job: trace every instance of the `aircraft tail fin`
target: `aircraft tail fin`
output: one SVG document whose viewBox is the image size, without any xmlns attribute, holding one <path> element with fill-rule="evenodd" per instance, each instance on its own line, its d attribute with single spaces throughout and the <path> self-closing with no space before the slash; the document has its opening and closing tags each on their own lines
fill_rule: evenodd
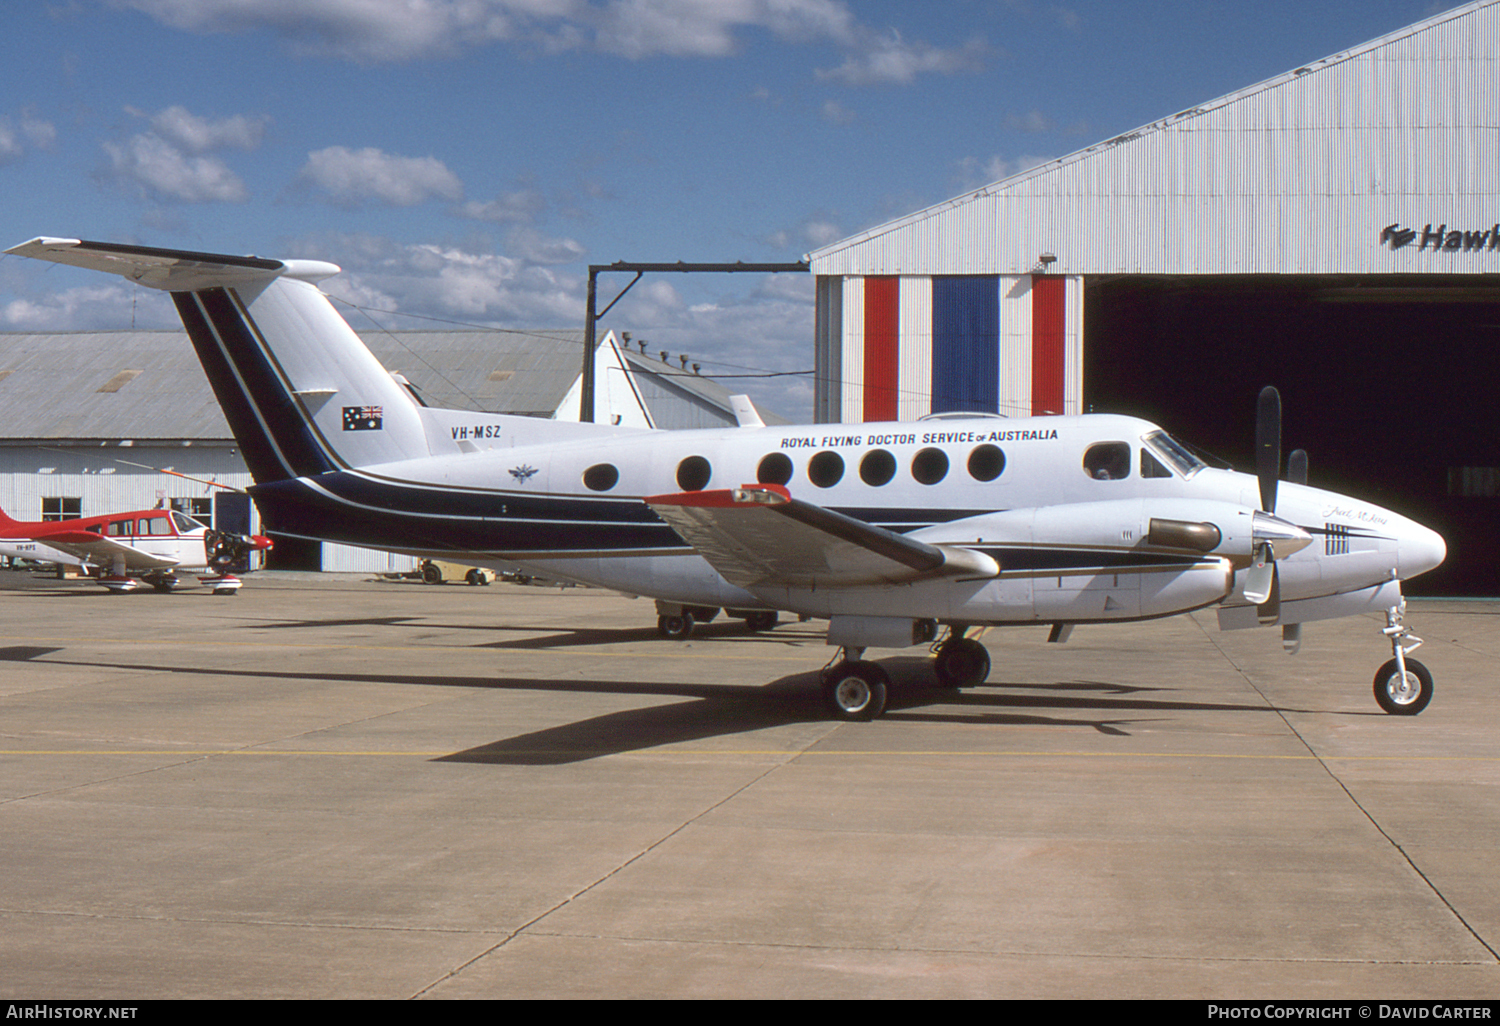
<svg viewBox="0 0 1500 1026">
<path fill-rule="evenodd" d="M 447 429 L 437 411 L 426 410 L 377 360 L 316 284 L 340 271 L 336 264 L 306 260 L 277 260 L 44 237 L 11 248 L 5 252 L 118 274 L 140 284 L 169 291 L 254 479 L 262 483 L 432 455 L 430 438 Z M 517 444 L 517 434 L 544 434 L 547 421 L 490 414 L 470 415 L 506 425 L 511 444 Z"/>
</svg>

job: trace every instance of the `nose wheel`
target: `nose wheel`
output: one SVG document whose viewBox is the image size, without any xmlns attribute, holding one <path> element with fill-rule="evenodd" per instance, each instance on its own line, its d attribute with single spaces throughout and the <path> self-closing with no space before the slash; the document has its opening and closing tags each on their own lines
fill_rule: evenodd
<svg viewBox="0 0 1500 1026">
<path fill-rule="evenodd" d="M 1382 631 L 1390 640 L 1394 657 L 1381 666 L 1374 679 L 1374 696 L 1381 708 L 1388 714 L 1412 716 L 1421 713 L 1430 702 L 1433 694 L 1433 678 L 1427 666 L 1407 656 L 1423 643 L 1403 622 L 1404 599 L 1402 605 L 1390 608 L 1387 612 L 1387 625 Z"/>
<path fill-rule="evenodd" d="M 1374 680 L 1374 694 L 1377 702 L 1386 713 L 1394 715 L 1417 715 L 1430 703 L 1433 692 L 1432 674 L 1423 664 L 1413 659 L 1406 659 L 1404 669 L 1398 665 L 1396 658 L 1383 663 Z"/>
</svg>

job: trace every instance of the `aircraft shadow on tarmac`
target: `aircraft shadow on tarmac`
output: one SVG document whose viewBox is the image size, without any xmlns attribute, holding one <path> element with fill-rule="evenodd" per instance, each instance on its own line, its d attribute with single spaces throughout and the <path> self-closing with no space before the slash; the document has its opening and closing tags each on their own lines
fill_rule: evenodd
<svg viewBox="0 0 1500 1026">
<path fill-rule="evenodd" d="M 662 641 L 655 627 L 643 626 L 638 628 L 565 628 L 544 635 L 475 643 L 472 647 L 505 650 L 531 650 L 542 651 L 603 645 Z M 256 623 L 258 629 L 283 629 L 368 626 L 419 628 L 425 631 L 481 631 L 487 634 L 511 632 L 535 635 L 539 629 L 535 625 L 508 624 L 444 623 L 421 615 L 343 619 L 267 620 Z M 796 624 L 784 624 L 774 632 L 750 633 L 738 620 L 722 620 L 694 626 L 694 640 L 713 640 L 716 645 L 742 643 L 770 643 L 789 646 L 822 641 L 823 632 L 810 627 L 799 631 Z"/>
<path fill-rule="evenodd" d="M 17 646 L 0 648 L 0 662 L 32 662 L 226 678 L 450 687 L 692 699 L 617 711 L 500 740 L 433 759 L 442 762 L 530 765 L 556 765 L 828 718 L 817 672 L 793 674 L 760 686 L 689 683 L 448 676 L 187 667 L 118 661 L 53 658 L 65 648 Z M 1176 700 L 1142 694 L 1170 690 L 1097 681 L 1002 683 L 961 691 L 933 686 L 930 659 L 899 657 L 880 661 L 893 681 L 884 722 L 924 722 L 986 725 L 1089 728 L 1106 735 L 1129 736 L 1131 725 L 1160 720 L 1174 711 L 1286 712 L 1270 705 Z M 878 729 L 878 724 L 850 724 L 857 729 Z"/>
</svg>

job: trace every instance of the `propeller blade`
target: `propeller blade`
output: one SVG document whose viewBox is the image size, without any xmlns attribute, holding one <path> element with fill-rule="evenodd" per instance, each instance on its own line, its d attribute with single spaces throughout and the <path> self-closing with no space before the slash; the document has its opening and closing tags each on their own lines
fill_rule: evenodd
<svg viewBox="0 0 1500 1026">
<path fill-rule="evenodd" d="M 1258 606 L 1263 606 L 1270 599 L 1273 588 L 1275 572 L 1274 558 L 1270 544 L 1263 541 L 1255 547 L 1252 564 L 1248 569 L 1243 591 L 1246 600 Z"/>
<path fill-rule="evenodd" d="M 1304 485 L 1308 484 L 1308 453 L 1302 449 L 1297 449 L 1288 454 L 1286 480 L 1293 483 Z"/>
<path fill-rule="evenodd" d="M 1276 387 L 1267 386 L 1259 393 L 1255 432 L 1256 468 L 1263 511 L 1274 513 L 1276 504 L 1277 485 L 1281 469 L 1281 400 Z"/>
<path fill-rule="evenodd" d="M 1271 625 L 1277 623 L 1280 617 L 1280 604 L 1279 571 L 1273 560 L 1271 564 L 1271 580 L 1269 590 L 1269 594 L 1265 600 L 1257 605 L 1257 615 L 1259 622 L 1263 625 Z"/>
</svg>

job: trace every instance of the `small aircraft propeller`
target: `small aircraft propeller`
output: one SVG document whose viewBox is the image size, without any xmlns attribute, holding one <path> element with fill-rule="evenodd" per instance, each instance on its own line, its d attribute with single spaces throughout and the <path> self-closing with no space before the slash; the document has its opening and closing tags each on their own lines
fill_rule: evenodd
<svg viewBox="0 0 1500 1026">
<path fill-rule="evenodd" d="M 1281 468 L 1281 403 L 1279 393 L 1273 386 L 1267 386 L 1259 393 L 1255 429 L 1255 459 L 1261 506 L 1264 513 L 1274 516 Z M 1279 616 L 1279 593 L 1272 540 L 1261 528 L 1266 522 L 1258 514 L 1253 532 L 1252 557 L 1244 588 L 1245 597 L 1258 606 L 1262 622 L 1274 622 Z"/>
<path fill-rule="evenodd" d="M 1280 395 L 1274 386 L 1266 386 L 1258 396 L 1255 434 L 1256 450 L 1256 469 L 1263 512 L 1274 518 L 1281 473 L 1281 431 L 1282 411 Z M 1275 623 L 1280 617 L 1279 577 L 1275 559 L 1275 543 L 1287 527 L 1306 538 L 1305 533 L 1282 521 L 1262 520 L 1257 513 L 1258 524 L 1275 529 L 1254 531 L 1253 554 L 1244 589 L 1245 597 L 1257 605 L 1259 618 L 1264 623 Z M 1306 485 L 1308 476 L 1308 458 L 1305 450 L 1297 449 L 1290 454 L 1286 467 L 1286 479 L 1293 483 Z M 1301 624 L 1284 624 L 1283 643 L 1288 652 L 1295 653 L 1300 646 Z"/>
</svg>

